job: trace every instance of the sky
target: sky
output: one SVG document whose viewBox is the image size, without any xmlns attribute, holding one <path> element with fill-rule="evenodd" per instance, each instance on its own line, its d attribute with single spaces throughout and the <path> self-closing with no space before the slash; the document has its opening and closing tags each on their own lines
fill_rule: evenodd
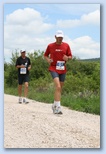
<svg viewBox="0 0 106 154">
<path fill-rule="evenodd" d="M 15 3 L 17 4 L 7 3 L 9 4 L 4 4 L 4 58 L 6 62 L 10 62 L 12 55 L 12 53 L 16 53 L 16 49 L 19 53 L 21 49 L 25 49 L 28 52 L 33 53 L 33 52 L 38 50 L 45 51 L 49 43 L 55 42 L 55 34 L 57 30 L 62 30 L 64 34 L 64 38 L 63 41 L 68 43 L 69 44 L 72 51 L 73 56 L 77 58 L 83 59 L 94 58 L 99 58 L 100 56 L 100 4 L 73 4 L 69 3 L 65 4 L 51 4 L 47 3 L 41 4 L 29 4 L 21 3 L 22 4 Z"/>
</svg>

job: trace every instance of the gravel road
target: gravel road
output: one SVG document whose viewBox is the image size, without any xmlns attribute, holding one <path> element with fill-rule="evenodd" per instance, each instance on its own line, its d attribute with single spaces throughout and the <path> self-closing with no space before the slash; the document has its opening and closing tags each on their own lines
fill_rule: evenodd
<svg viewBox="0 0 106 154">
<path fill-rule="evenodd" d="M 89 114 L 81 112 L 74 111 L 69 109 L 65 107 L 62 107 L 63 115 L 54 115 L 52 112 L 51 108 L 51 104 L 49 104 L 33 101 L 35 100 L 28 100 L 31 102 L 28 104 L 18 104 L 18 97 L 10 95 L 4 94 L 4 148 L 100 148 L 100 116 L 96 115 Z"/>
</svg>

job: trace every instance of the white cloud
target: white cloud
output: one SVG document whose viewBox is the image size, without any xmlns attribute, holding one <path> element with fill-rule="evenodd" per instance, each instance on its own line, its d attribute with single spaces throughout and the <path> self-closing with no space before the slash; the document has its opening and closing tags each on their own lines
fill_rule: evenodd
<svg viewBox="0 0 106 154">
<path fill-rule="evenodd" d="M 39 12 L 33 9 L 27 8 L 24 9 L 22 10 L 23 9 L 19 9 L 15 11 L 11 14 L 7 15 L 6 19 L 7 23 L 11 25 L 11 24 L 14 25 L 25 25 L 30 24 L 30 22 L 34 21 L 38 21 L 38 19 L 41 23 L 43 19 L 41 16 Z"/>
<path fill-rule="evenodd" d="M 76 19 L 72 20 L 58 20 L 57 23 L 57 27 L 62 28 L 70 28 L 78 26 L 81 24 L 80 20 Z"/>
<path fill-rule="evenodd" d="M 6 16 L 6 20 L 4 26 L 4 57 L 7 61 L 11 57 L 11 53 L 17 49 L 25 48 L 28 52 L 31 52 L 35 50 L 45 50 L 48 44 L 54 41 L 55 41 L 54 37 L 49 34 L 48 31 L 52 32 L 51 31 L 56 28 L 56 25 L 49 23 L 48 24 L 45 20 L 46 18 L 41 15 L 41 13 L 33 9 L 29 8 L 24 8 L 26 9 L 19 9 L 10 14 Z M 71 41 L 69 37 L 65 36 L 64 40 L 68 43 L 69 43 L 72 49 L 72 51 L 73 55 L 78 57 L 81 58 L 92 58 L 99 57 L 100 55 L 100 48 L 99 43 L 96 42 L 92 40 L 92 38 L 88 36 L 83 36 L 72 40 Z M 79 21 L 78 19 L 72 20 L 62 20 L 59 24 L 59 20 L 58 23 L 57 21 L 58 25 L 63 25 L 65 28 L 68 24 L 68 26 L 77 26 L 82 24 L 86 24 L 93 23 L 98 24 L 99 22 L 99 11 L 95 11 L 95 12 L 90 13 L 81 17 Z"/>
<path fill-rule="evenodd" d="M 5 58 L 9 56 L 9 53 L 11 57 L 11 52 L 9 51 L 12 51 L 16 49 L 26 48 L 27 50 L 31 51 L 35 49 L 44 49 L 45 41 L 46 41 L 45 36 L 45 32 L 52 28 L 54 26 L 51 24 L 49 24 L 44 21 L 45 17 L 44 19 L 39 12 L 33 9 L 29 8 L 24 8 L 26 9 L 19 9 L 10 14 L 6 16 L 6 21 L 4 27 L 4 46 Z"/>
<path fill-rule="evenodd" d="M 83 15 L 81 18 L 82 25 L 83 24 L 91 24 L 100 25 L 100 11 L 98 10 L 95 11 L 88 14 Z"/>
<path fill-rule="evenodd" d="M 53 25 L 52 24 L 48 24 L 44 22 L 44 19 L 39 12 L 33 9 L 27 8 L 26 8 L 22 10 L 20 9 L 15 11 L 11 14 L 6 16 L 6 21 L 4 29 L 5 39 L 7 38 L 7 39 L 11 36 L 13 38 L 17 37 L 21 37 L 25 35 L 32 35 L 36 36 L 41 34 L 39 33 L 45 32 L 53 27 Z"/>
<path fill-rule="evenodd" d="M 72 51 L 73 55 L 79 58 L 84 59 L 91 58 L 95 58 L 100 57 L 100 44 L 94 41 L 94 39 L 93 41 L 91 37 L 87 36 L 83 36 L 78 38 L 77 38 L 73 40 L 72 39 L 70 43 L 68 40 L 68 42 L 72 48 Z"/>
<path fill-rule="evenodd" d="M 57 27 L 64 28 L 70 28 L 83 25 L 89 25 L 87 24 L 94 25 L 98 25 L 96 26 L 100 25 L 100 10 L 95 10 L 97 11 L 91 12 L 92 13 L 82 15 L 80 19 L 75 19 L 71 20 L 73 19 L 67 20 L 58 20 L 57 23 Z"/>
</svg>

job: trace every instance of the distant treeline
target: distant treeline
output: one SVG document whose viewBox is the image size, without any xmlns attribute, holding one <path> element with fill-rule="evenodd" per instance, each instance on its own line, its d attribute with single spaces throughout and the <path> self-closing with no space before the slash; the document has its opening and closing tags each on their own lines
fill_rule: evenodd
<svg viewBox="0 0 106 154">
<path fill-rule="evenodd" d="M 100 63 L 100 58 L 92 58 L 88 59 L 79 59 L 82 61 L 99 61 Z"/>
</svg>

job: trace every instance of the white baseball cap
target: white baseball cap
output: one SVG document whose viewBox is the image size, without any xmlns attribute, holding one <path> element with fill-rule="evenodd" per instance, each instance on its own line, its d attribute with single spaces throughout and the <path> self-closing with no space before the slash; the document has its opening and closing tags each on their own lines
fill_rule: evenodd
<svg viewBox="0 0 106 154">
<path fill-rule="evenodd" d="M 26 50 L 25 49 L 21 49 L 20 52 L 23 53 L 21 52 L 26 52 Z"/>
<path fill-rule="evenodd" d="M 58 37 L 64 37 L 64 35 L 62 31 L 60 30 L 57 31 L 55 36 Z"/>
</svg>

